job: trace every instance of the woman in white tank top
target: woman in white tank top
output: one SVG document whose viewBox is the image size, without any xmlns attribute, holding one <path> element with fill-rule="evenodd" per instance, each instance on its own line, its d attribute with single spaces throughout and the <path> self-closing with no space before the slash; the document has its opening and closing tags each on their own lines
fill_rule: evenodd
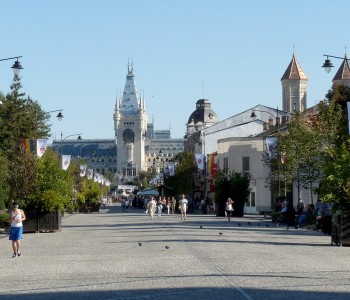
<svg viewBox="0 0 350 300">
<path fill-rule="evenodd" d="M 22 223 L 26 218 L 24 213 L 23 210 L 22 210 L 18 208 L 18 204 L 14 201 L 13 208 L 9 214 L 9 220 L 11 224 L 9 240 L 12 240 L 13 255 L 12 257 L 20 256 L 21 255 L 20 248 L 20 242 L 22 239 L 23 227 L 23 223 Z"/>
</svg>

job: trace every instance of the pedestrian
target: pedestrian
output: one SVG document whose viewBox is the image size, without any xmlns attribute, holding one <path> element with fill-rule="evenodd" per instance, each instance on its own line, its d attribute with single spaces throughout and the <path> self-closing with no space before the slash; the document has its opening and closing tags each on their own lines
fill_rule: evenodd
<svg viewBox="0 0 350 300">
<path fill-rule="evenodd" d="M 155 212 L 156 206 L 156 202 L 153 196 L 152 198 L 151 196 L 151 200 L 148 202 L 147 207 L 148 210 L 151 218 L 153 221 Z"/>
<path fill-rule="evenodd" d="M 162 198 L 160 196 L 157 204 L 158 217 L 161 217 L 163 208 Z"/>
<path fill-rule="evenodd" d="M 168 216 L 170 214 L 171 200 L 169 196 L 166 200 L 166 204 L 167 212 Z"/>
<path fill-rule="evenodd" d="M 231 198 L 227 198 L 227 200 L 225 204 L 225 208 L 228 220 L 229 221 L 230 221 L 232 214 L 233 210 L 233 206 L 234 202 Z"/>
<path fill-rule="evenodd" d="M 12 245 L 13 253 L 12 257 L 21 256 L 20 247 L 20 242 L 22 239 L 23 228 L 23 224 L 22 222 L 26 220 L 25 212 L 21 209 L 19 209 L 19 205 L 15 202 L 13 202 L 13 207 L 9 214 L 9 221 L 11 224 L 9 239 L 10 240 L 12 241 Z"/>
<path fill-rule="evenodd" d="M 186 199 L 184 194 L 183 193 L 182 198 L 179 202 L 180 206 L 181 216 L 181 220 L 186 220 L 186 213 L 188 204 L 188 200 Z"/>
<path fill-rule="evenodd" d="M 176 197 L 172 197 L 171 203 L 172 207 L 172 211 L 174 215 L 176 212 L 176 206 L 177 202 L 175 198 Z"/>
</svg>

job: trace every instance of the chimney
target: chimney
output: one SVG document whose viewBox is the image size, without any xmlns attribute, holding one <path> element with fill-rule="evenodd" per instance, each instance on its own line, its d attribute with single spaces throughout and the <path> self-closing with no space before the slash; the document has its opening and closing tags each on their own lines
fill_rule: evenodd
<svg viewBox="0 0 350 300">
<path fill-rule="evenodd" d="M 269 122 L 269 126 L 272 127 L 273 125 L 273 121 L 272 117 L 270 117 Z"/>
</svg>

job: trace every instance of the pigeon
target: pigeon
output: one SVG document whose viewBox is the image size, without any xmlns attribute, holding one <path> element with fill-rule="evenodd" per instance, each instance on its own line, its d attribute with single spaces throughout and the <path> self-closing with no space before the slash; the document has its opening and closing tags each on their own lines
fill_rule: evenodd
<svg viewBox="0 0 350 300">
<path fill-rule="evenodd" d="M 200 227 L 201 230 L 203 228 L 201 224 Z"/>
<path fill-rule="evenodd" d="M 269 227 L 269 225 L 270 224 L 266 223 L 266 227 Z"/>
<path fill-rule="evenodd" d="M 142 243 L 140 242 L 137 244 L 140 246 L 142 246 Z"/>
<path fill-rule="evenodd" d="M 165 246 L 165 249 L 170 249 L 170 247 L 169 246 Z"/>
<path fill-rule="evenodd" d="M 221 232 L 219 232 L 219 235 L 223 235 L 223 233 Z"/>
<path fill-rule="evenodd" d="M 238 226 L 243 226 L 239 223 L 241 222 L 238 222 Z"/>
<path fill-rule="evenodd" d="M 248 225 L 251 226 L 253 224 L 250 222 L 248 222 Z"/>
</svg>

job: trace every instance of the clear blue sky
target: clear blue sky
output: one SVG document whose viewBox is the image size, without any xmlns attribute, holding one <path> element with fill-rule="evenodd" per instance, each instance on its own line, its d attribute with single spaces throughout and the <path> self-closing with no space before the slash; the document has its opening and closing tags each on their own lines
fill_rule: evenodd
<svg viewBox="0 0 350 300">
<path fill-rule="evenodd" d="M 172 129 L 172 137 L 183 137 L 189 115 L 194 111 L 196 101 L 204 97 L 210 100 L 221 121 L 258 104 L 281 108 L 282 89 L 280 80 L 292 57 L 293 47 L 297 58 L 308 78 L 308 108 L 322 99 L 331 85 L 331 81 L 342 60 L 332 60 L 336 68 L 328 75 L 321 67 L 324 61 L 323 53 L 342 57 L 349 42 L 350 30 L 348 25 L 350 1 L 310 0 L 306 1 L 254 0 L 237 1 L 229 0 L 136 0 L 132 1 L 106 0 L 14 0 L 1 2 L 0 58 L 4 58 L 21 55 L 23 91 L 41 104 L 44 110 L 48 111 L 63 108 L 64 119 L 59 123 L 52 115 L 52 135 L 57 137 L 83 132 L 83 138 L 114 138 L 113 117 L 116 98 L 124 88 L 128 57 L 133 57 L 136 86 L 144 92 L 149 120 L 154 119 L 156 129 Z M 12 80 L 11 60 L 0 64 L 0 91 L 7 93 Z"/>
</svg>

